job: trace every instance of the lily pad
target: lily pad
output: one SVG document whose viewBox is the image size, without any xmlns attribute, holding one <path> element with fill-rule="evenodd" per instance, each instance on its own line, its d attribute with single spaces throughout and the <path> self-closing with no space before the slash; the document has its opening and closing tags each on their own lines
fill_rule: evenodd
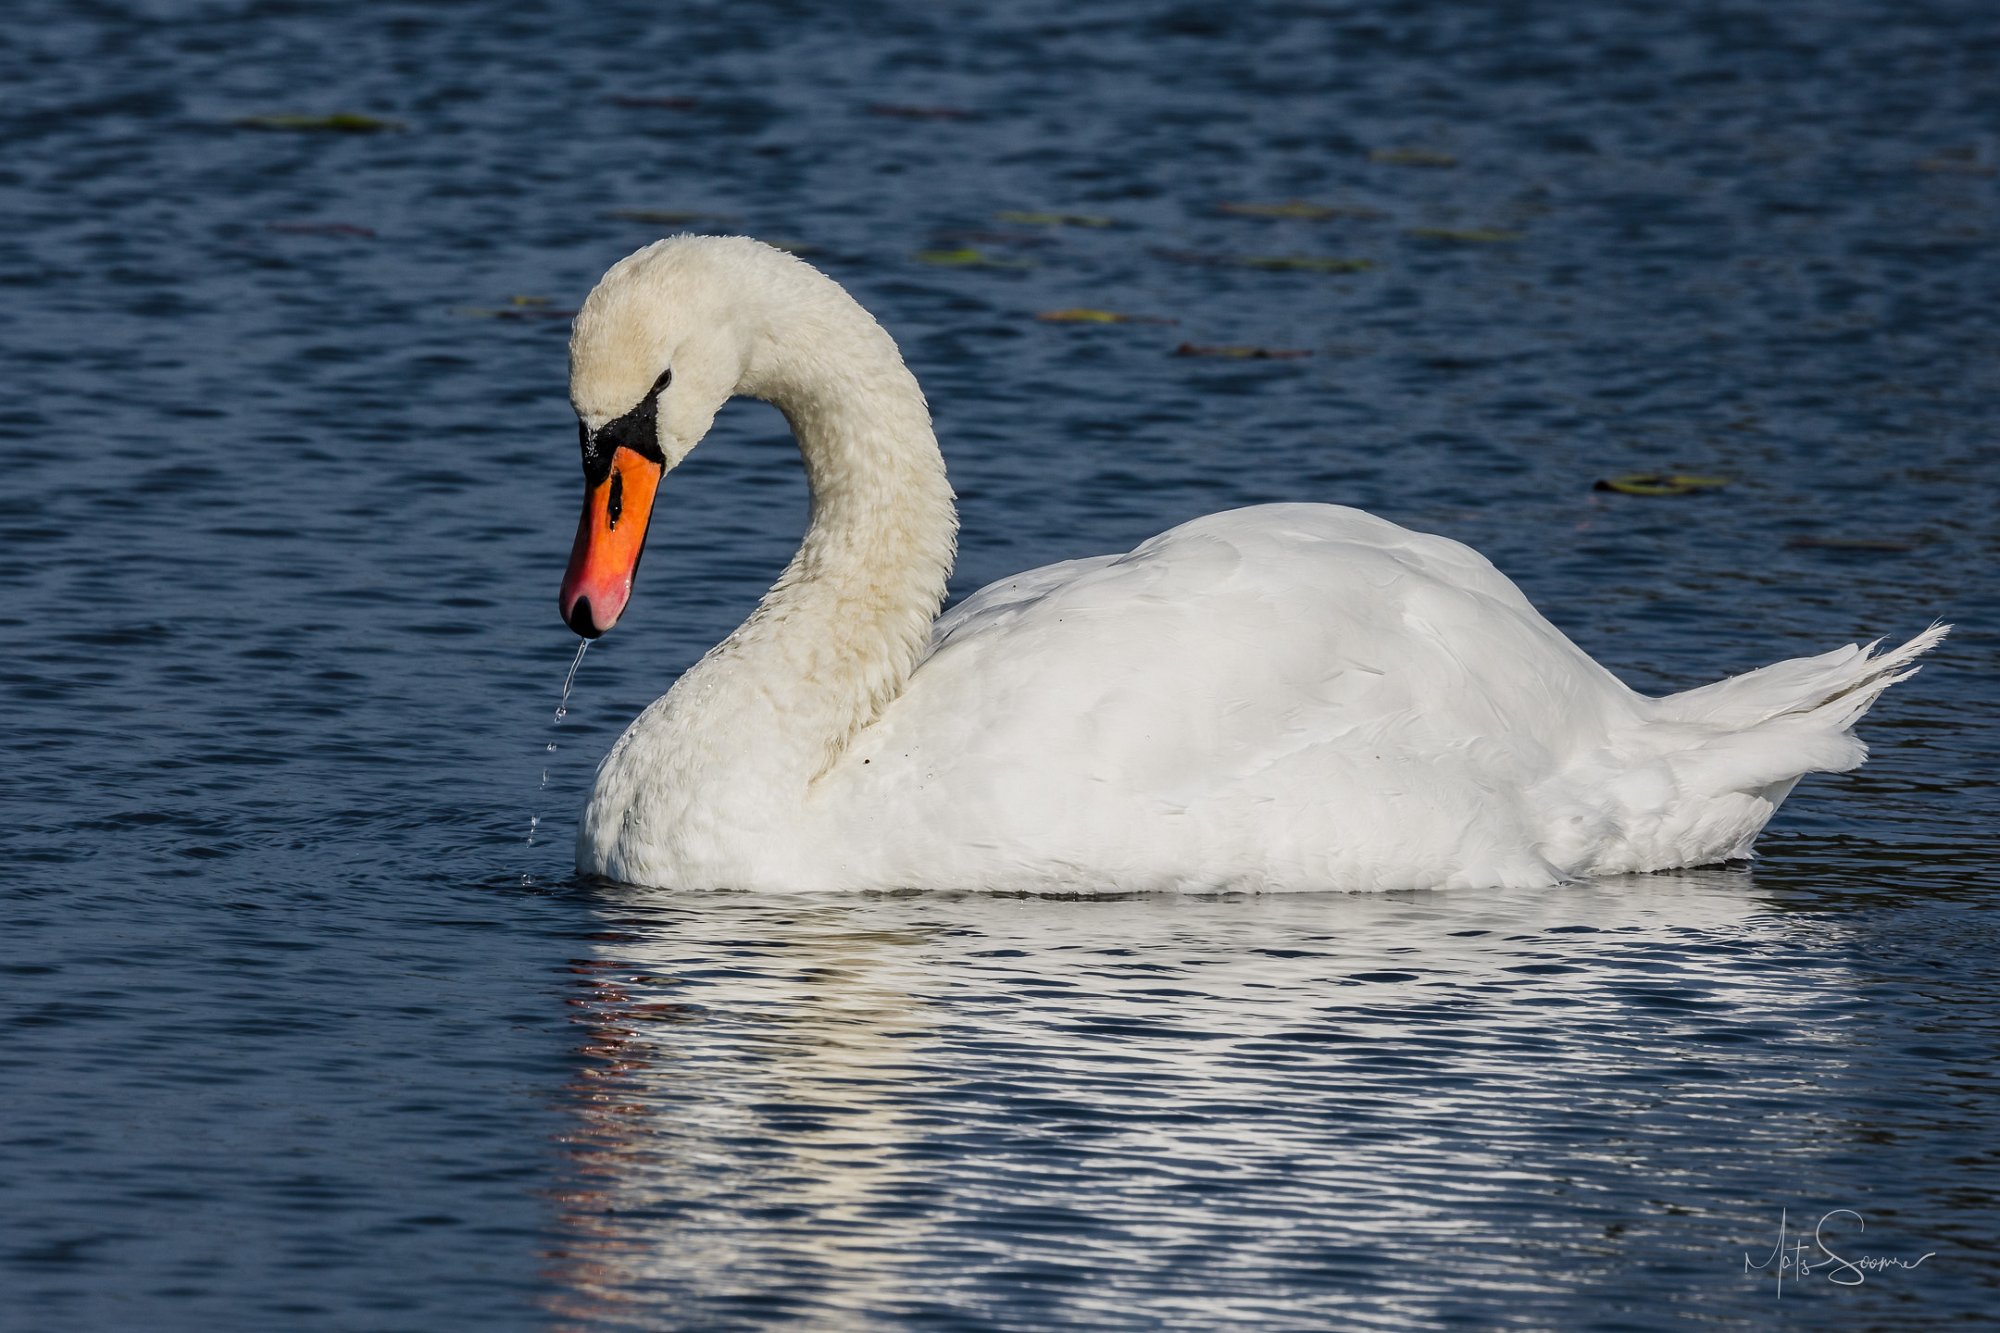
<svg viewBox="0 0 2000 1333">
<path fill-rule="evenodd" d="M 376 231 L 365 226 L 336 222 L 274 222 L 265 223 L 267 230 L 284 234 L 299 235 L 325 235 L 364 238 L 377 237 Z"/>
<path fill-rule="evenodd" d="M 1217 205 L 1217 212 L 1231 216 L 1267 219 L 1318 221 L 1336 219 L 1370 219 L 1384 216 L 1380 210 L 1362 206 L 1339 206 L 1310 203 L 1296 199 L 1280 203 L 1225 202 Z"/>
<path fill-rule="evenodd" d="M 1106 228 L 1116 225 L 1116 220 L 1107 216 L 1093 214 L 1004 210 L 994 213 L 995 220 L 1014 225 L 1035 226 L 1065 226 L 1085 228 Z"/>
<path fill-rule="evenodd" d="M 281 114 L 240 117 L 233 122 L 241 128 L 271 131 L 314 132 L 358 134 L 400 131 L 407 129 L 405 122 L 362 114 L 345 112 L 319 116 Z"/>
<path fill-rule="evenodd" d="M 1035 317 L 1038 321 L 1055 323 L 1120 324 L 1128 323 L 1161 325 L 1179 322 L 1161 317 L 1139 316 L 1118 312 L 1087 308 L 1070 308 L 1039 312 Z"/>
<path fill-rule="evenodd" d="M 1410 229 L 1407 233 L 1412 238 L 1460 244 L 1500 244 L 1516 242 L 1526 239 L 1526 233 L 1514 230 L 1479 228 L 1463 229 L 1426 227 Z"/>
<path fill-rule="evenodd" d="M 1797 536 L 1787 540 L 1785 544 L 1788 548 L 1822 549 L 1880 553 L 1904 553 L 1914 551 L 1919 543 L 1908 540 L 1865 538 L 1849 538 Z"/>
<path fill-rule="evenodd" d="M 1377 149 L 1370 153 L 1369 160 L 1375 164 L 1429 168 L 1449 168 L 1457 166 L 1457 158 L 1448 152 L 1419 148 L 1406 147 Z"/>
<path fill-rule="evenodd" d="M 617 220 L 650 224 L 673 225 L 682 225 L 694 223 L 731 224 L 740 221 L 739 216 L 712 212 L 679 210 L 632 209 L 613 209 L 606 215 Z"/>
<path fill-rule="evenodd" d="M 614 105 L 631 108 L 649 108 L 683 110 L 696 107 L 701 103 L 698 97 L 682 95 L 650 96 L 618 95 L 610 99 Z"/>
<path fill-rule="evenodd" d="M 1185 342 L 1175 348 L 1173 354 L 1178 357 L 1210 357 L 1228 359 L 1244 359 L 1275 360 L 1304 358 L 1312 355 L 1310 350 L 1273 348 L 1254 345 L 1201 345 Z"/>
<path fill-rule="evenodd" d="M 874 103 L 866 107 L 869 114 L 882 117 L 918 120 L 958 120 L 971 118 L 974 113 L 966 108 L 944 105 L 917 105 Z"/>
<path fill-rule="evenodd" d="M 501 308 L 455 307 L 449 312 L 455 316 L 511 320 L 536 320 L 571 319 L 578 313 L 575 309 L 555 307 L 550 297 L 530 295 L 515 295 L 510 297 L 508 305 Z"/>
<path fill-rule="evenodd" d="M 1962 147 L 1943 150 L 1919 161 L 1916 166 L 1920 171 L 1937 174 L 1957 174 L 1979 176 L 1991 176 L 1997 173 L 1995 166 L 1980 160 L 1975 149 Z"/>
<path fill-rule="evenodd" d="M 1177 263 L 1217 267 L 1240 267 L 1271 271 L 1310 271 L 1330 273 L 1352 273 L 1377 268 L 1375 261 L 1363 258 L 1300 256 L 1244 256 L 1159 248 L 1151 252 L 1158 257 Z"/>
<path fill-rule="evenodd" d="M 1008 260 L 996 258 L 971 246 L 945 249 L 929 249 L 916 252 L 914 258 L 920 262 L 936 266 L 957 267 L 1009 268 L 1017 269 L 1034 267 L 1031 262 L 1024 260 Z"/>
<path fill-rule="evenodd" d="M 1052 238 L 1043 233 L 989 229 L 962 229 L 932 233 L 930 248 L 944 249 L 962 246 L 996 245 L 1024 247 L 1046 247 L 1053 243 Z"/>
<path fill-rule="evenodd" d="M 1591 489 L 1641 497 L 1670 497 L 1690 495 L 1721 489 L 1731 483 L 1731 478 L 1672 473 L 1633 473 L 1596 481 Z"/>
<path fill-rule="evenodd" d="M 1340 274 L 1361 272 L 1376 268 L 1376 262 L 1367 258 L 1303 256 L 1247 256 L 1236 261 L 1239 266 L 1268 271 L 1303 271 Z"/>
</svg>

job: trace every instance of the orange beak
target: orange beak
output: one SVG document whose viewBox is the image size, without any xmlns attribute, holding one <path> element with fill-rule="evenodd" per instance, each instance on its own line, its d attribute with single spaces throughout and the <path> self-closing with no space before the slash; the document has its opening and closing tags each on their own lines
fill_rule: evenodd
<svg viewBox="0 0 2000 1333">
<path fill-rule="evenodd" d="M 621 445 L 614 450 L 610 468 L 601 481 L 589 485 L 569 563 L 561 587 L 559 605 L 563 620 L 581 637 L 596 638 L 614 626 L 631 595 L 635 573 L 648 531 L 650 514 L 664 467 Z"/>
</svg>

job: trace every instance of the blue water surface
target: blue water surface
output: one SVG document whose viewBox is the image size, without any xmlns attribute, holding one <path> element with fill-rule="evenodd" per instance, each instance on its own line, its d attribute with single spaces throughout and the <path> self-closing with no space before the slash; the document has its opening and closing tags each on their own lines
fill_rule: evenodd
<svg viewBox="0 0 2000 1333">
<path fill-rule="evenodd" d="M 2000 935 L 1995 910 L 2000 503 L 2000 19 L 1986 0 L 1642 3 L 636 3 L 19 0 L 0 19 L 0 465 L 0 1033 L 0 1328 L 62 1330 L 1937 1328 L 2000 1318 Z M 960 892 L 833 899 L 648 894 L 573 878 L 569 842 L 594 762 L 628 719 L 746 612 L 798 540 L 807 497 L 780 417 L 738 404 L 666 489 L 634 609 L 585 660 L 561 725 L 550 720 L 574 644 L 553 606 L 579 494 L 562 316 L 629 249 L 677 230 L 745 232 L 798 247 L 883 318 L 928 390 L 963 509 L 959 594 L 1027 565 L 1123 548 L 1201 511 L 1276 498 L 1352 503 L 1481 548 L 1584 648 L 1649 692 L 1951 618 L 1958 633 L 1866 720 L 1867 769 L 1803 783 L 1748 865 L 1511 893 L 1073 899 Z M 1681 499 L 1594 492 L 1597 479 L 1666 470 L 1728 479 Z M 1919 1265 L 1773 1276 L 1782 1223 L 1810 1262 L 1872 1254 Z M 336 112 L 396 122 L 372 134 L 240 122 Z M 1053 324 L 1036 315 L 1080 306 L 1172 322 Z M 1308 356 L 1175 355 L 1181 344 Z"/>
</svg>

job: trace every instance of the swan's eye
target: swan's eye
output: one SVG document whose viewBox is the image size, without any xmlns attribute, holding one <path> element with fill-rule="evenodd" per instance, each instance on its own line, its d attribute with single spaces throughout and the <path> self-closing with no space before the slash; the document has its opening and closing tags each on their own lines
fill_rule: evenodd
<svg viewBox="0 0 2000 1333">
<path fill-rule="evenodd" d="M 580 419 L 579 432 L 584 473 L 593 488 L 602 484 L 611 469 L 616 449 L 625 448 L 665 468 L 665 460 L 658 441 L 658 397 L 671 382 L 673 372 L 669 369 L 661 372 L 653 386 L 630 410 L 593 431 Z"/>
<path fill-rule="evenodd" d="M 623 489 L 622 472 L 614 471 L 611 478 L 610 492 L 607 503 L 607 524 L 609 529 L 615 530 L 622 514 L 622 493 Z"/>
</svg>

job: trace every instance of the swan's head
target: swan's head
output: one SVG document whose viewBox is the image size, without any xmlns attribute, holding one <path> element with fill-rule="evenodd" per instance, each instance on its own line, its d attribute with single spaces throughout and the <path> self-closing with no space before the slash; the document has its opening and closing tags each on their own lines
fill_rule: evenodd
<svg viewBox="0 0 2000 1333">
<path fill-rule="evenodd" d="M 649 245 L 610 268 L 586 300 L 575 321 L 571 344 L 571 400 L 577 415 L 586 485 L 584 507 L 560 595 L 561 618 L 578 634 L 591 639 L 613 627 L 629 599 L 659 482 L 707 433 L 719 408 L 745 383 L 751 350 L 758 342 L 773 266 L 805 267 L 780 252 L 742 238 L 679 237 Z"/>
</svg>

